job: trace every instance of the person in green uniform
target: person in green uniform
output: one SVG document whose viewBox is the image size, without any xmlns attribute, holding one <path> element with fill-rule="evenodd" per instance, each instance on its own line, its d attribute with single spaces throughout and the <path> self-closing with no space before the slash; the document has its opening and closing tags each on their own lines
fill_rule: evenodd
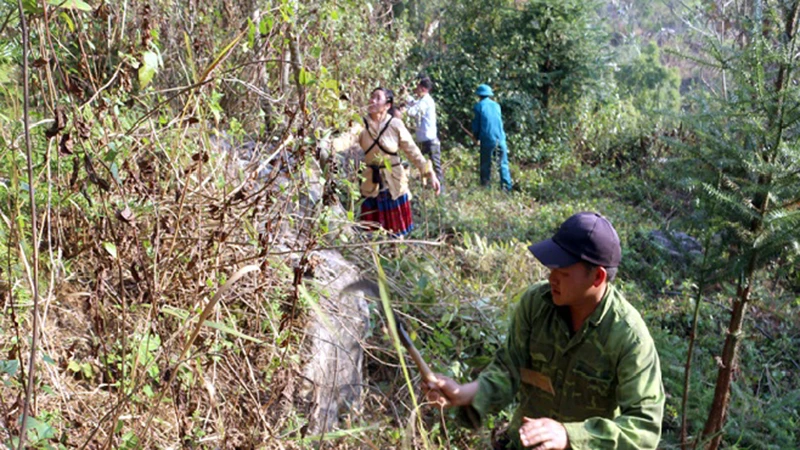
<svg viewBox="0 0 800 450">
<path fill-rule="evenodd" d="M 487 415 L 499 412 L 516 398 L 519 404 L 509 425 L 508 440 L 502 448 L 571 449 L 655 449 L 659 443 L 665 398 L 658 355 L 653 341 L 641 316 L 623 297 L 621 293 L 612 283 L 621 259 L 621 247 L 617 233 L 609 221 L 598 213 L 582 212 L 567 219 L 552 238 L 534 244 L 528 248 L 538 260 L 550 269 L 549 280 L 532 285 L 520 296 L 518 305 L 509 325 L 506 342 L 477 380 L 463 385 L 445 376 L 437 375 L 437 381 L 424 384 L 428 400 L 446 406 L 459 407 L 458 417 L 470 426 L 479 427 Z"/>
</svg>

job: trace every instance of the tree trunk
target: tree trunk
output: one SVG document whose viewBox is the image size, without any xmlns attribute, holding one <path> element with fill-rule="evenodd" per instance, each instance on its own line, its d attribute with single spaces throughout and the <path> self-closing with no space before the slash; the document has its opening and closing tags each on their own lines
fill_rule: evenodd
<svg viewBox="0 0 800 450">
<path fill-rule="evenodd" d="M 758 255 L 757 250 L 750 254 L 745 274 L 740 278 L 737 289 L 737 297 L 735 301 L 721 359 L 717 361 L 720 367 L 718 374 L 712 407 L 702 434 L 702 441 L 710 440 L 706 448 L 713 450 L 718 448 L 722 438 L 722 429 L 725 422 L 730 398 L 730 387 L 734 373 L 737 369 L 739 344 L 742 336 L 742 326 L 747 306 L 749 302 L 751 289 L 756 268 Z M 756 203 L 763 219 L 768 207 L 768 196 Z M 751 225 L 751 232 L 758 233 L 762 226 L 762 220 L 755 218 Z M 763 181 L 758 184 L 771 184 L 771 179 Z"/>
<path fill-rule="evenodd" d="M 718 361 L 719 369 L 711 412 L 708 417 L 702 436 L 703 440 L 711 438 L 707 448 L 713 450 L 718 449 L 722 436 L 721 432 L 725 421 L 730 398 L 730 387 L 738 362 L 738 351 L 742 330 L 742 326 L 747 304 L 749 300 L 751 273 L 748 273 L 737 289 L 737 297 L 735 301 L 721 359 Z M 752 257 L 750 266 L 755 261 Z"/>
<path fill-rule="evenodd" d="M 290 80 L 291 56 L 289 48 L 286 48 L 283 53 L 283 56 L 280 63 L 281 71 L 281 77 L 280 81 L 281 85 L 281 93 L 285 93 L 288 92 Z"/>
</svg>

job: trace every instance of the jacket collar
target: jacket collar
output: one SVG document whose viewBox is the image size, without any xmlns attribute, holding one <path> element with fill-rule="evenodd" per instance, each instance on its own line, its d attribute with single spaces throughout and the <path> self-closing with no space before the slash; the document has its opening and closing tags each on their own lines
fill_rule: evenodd
<svg viewBox="0 0 800 450">
<path fill-rule="evenodd" d="M 587 323 L 594 327 L 598 326 L 604 319 L 611 307 L 615 297 L 617 296 L 616 288 L 612 284 L 607 284 L 605 292 L 600 303 L 592 313 L 584 322 L 584 329 Z M 570 315 L 569 308 L 565 306 L 560 307 L 555 305 L 552 299 L 552 295 L 549 290 L 545 295 L 545 297 L 549 305 L 555 309 L 565 322 L 566 324 L 570 324 Z"/>
<path fill-rule="evenodd" d="M 601 301 L 601 302 L 592 314 L 591 314 L 587 320 L 593 326 L 599 325 L 602 321 L 613 303 L 613 297 L 617 296 L 616 290 L 612 284 L 607 283 L 605 292 Z"/>
</svg>

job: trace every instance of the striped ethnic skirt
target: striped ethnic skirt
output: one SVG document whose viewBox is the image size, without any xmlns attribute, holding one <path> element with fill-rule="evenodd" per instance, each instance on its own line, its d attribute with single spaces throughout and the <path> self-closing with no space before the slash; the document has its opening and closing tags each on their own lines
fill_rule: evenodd
<svg viewBox="0 0 800 450">
<path fill-rule="evenodd" d="M 388 189 L 380 191 L 378 197 L 365 199 L 361 207 L 361 221 L 370 223 L 377 228 L 379 226 L 388 231 L 395 236 L 405 236 L 413 230 L 413 221 L 409 195 L 405 194 L 393 200 Z"/>
</svg>

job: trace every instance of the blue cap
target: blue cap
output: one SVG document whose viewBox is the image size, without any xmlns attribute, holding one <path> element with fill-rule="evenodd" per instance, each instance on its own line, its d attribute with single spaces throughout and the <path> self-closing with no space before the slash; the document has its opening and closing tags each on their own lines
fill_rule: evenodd
<svg viewBox="0 0 800 450">
<path fill-rule="evenodd" d="M 494 95 L 494 94 L 490 86 L 486 84 L 483 84 L 479 85 L 475 93 L 475 95 L 482 97 L 490 97 Z"/>
<path fill-rule="evenodd" d="M 582 212 L 572 216 L 566 220 L 552 238 L 531 245 L 529 249 L 542 264 L 550 268 L 563 268 L 582 261 L 607 268 L 615 268 L 619 266 L 621 259 L 621 247 L 619 238 L 614 228 L 608 220 L 600 214 L 592 212 Z"/>
</svg>

